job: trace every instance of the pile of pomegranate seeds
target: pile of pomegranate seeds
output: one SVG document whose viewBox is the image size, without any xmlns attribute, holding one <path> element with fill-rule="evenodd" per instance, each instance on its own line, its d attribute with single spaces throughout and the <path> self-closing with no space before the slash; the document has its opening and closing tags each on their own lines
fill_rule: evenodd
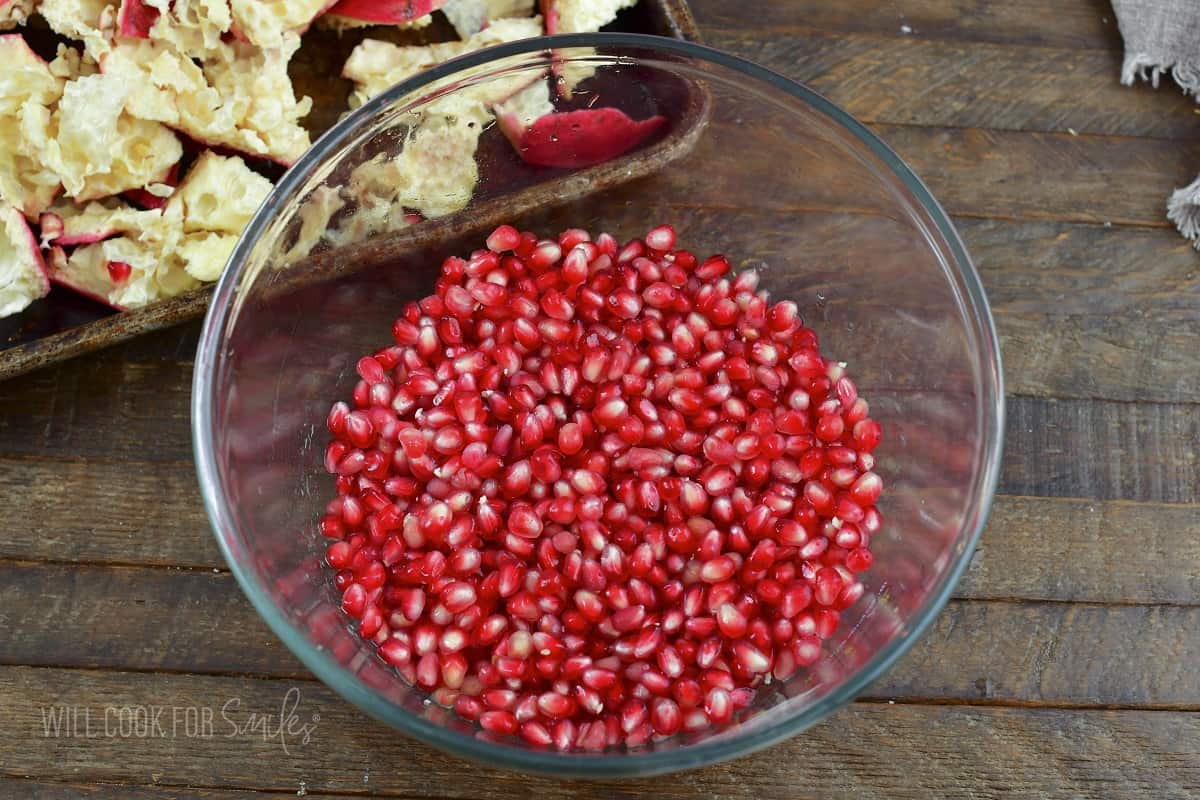
<svg viewBox="0 0 1200 800">
<path fill-rule="evenodd" d="M 344 609 L 405 678 L 491 735 L 518 735 L 533 746 L 591 750 L 631 745 L 727 722 L 752 700 L 756 686 L 816 661 L 841 616 L 865 591 L 857 576 L 872 565 L 870 539 L 882 526 L 875 504 L 883 484 L 872 468 L 881 431 L 841 364 L 827 362 L 790 301 L 770 305 L 753 270 L 729 277 L 730 263 L 720 255 L 702 261 L 676 245 L 675 230 L 665 225 L 621 247 L 612 236 L 569 229 L 553 241 L 501 225 L 469 259 L 446 259 L 434 294 L 405 307 L 392 328 L 395 344 L 360 360 L 352 405 L 336 402 L 327 420 L 334 438 L 324 456 L 339 491 L 320 523 Z"/>
</svg>

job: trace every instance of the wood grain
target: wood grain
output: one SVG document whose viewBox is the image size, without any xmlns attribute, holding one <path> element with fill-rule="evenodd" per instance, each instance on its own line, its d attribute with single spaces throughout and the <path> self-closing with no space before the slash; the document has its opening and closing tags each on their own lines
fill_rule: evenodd
<svg viewBox="0 0 1200 800">
<path fill-rule="evenodd" d="M 1165 200 L 1172 190 L 1193 180 L 1200 163 L 1200 142 L 1137 138 L 904 125 L 877 123 L 869 126 L 914 169 L 949 214 L 970 217 L 1166 227 Z M 648 193 L 665 198 L 672 208 L 710 207 L 715 200 L 695 195 L 691 174 L 738 142 L 742 157 L 737 175 L 722 173 L 716 186 L 720 206 L 778 212 L 799 211 L 860 212 L 873 210 L 863 200 L 864 190 L 827 159 L 802 159 L 781 164 L 785 118 L 779 117 L 756 133 L 722 116 L 712 127 L 712 135 L 702 138 L 694 154 L 674 169 L 626 189 L 628 199 L 639 202 Z M 715 107 L 738 116 L 730 97 L 722 97 Z"/>
<path fill-rule="evenodd" d="M 1127 401 L 1200 402 L 1200 377 L 1190 353 L 1200 350 L 1200 276 L 1195 253 L 1173 229 L 1138 229 L 1032 221 L 1020 222 L 960 217 L 954 220 L 983 278 L 1001 336 L 1008 388 L 1016 394 L 1065 398 L 1104 398 Z M 143 368 L 122 365 L 177 361 L 189 365 L 198 340 L 199 323 L 192 323 L 144 337 L 89 358 L 89 369 L 126 371 Z M 769 229 L 787 230 L 797 219 L 789 213 L 763 219 L 763 213 L 707 209 L 673 209 L 652 205 L 638 214 L 670 215 L 698 246 L 728 250 L 723 231 L 741 230 L 752 221 Z M 814 243 L 839 224 L 839 214 L 821 221 L 818 214 L 807 214 L 805 224 Z M 759 257 L 781 259 L 787 254 L 762 247 L 755 251 Z"/>
<path fill-rule="evenodd" d="M 1001 480 L 1002 491 L 1009 494 L 1196 503 L 1200 498 L 1200 421 L 1194 406 L 1147 403 L 1134 404 L 1106 401 L 1048 401 L 1017 396 L 1008 400 L 1005 456 Z"/>
<path fill-rule="evenodd" d="M 25 800 L 119 800 L 245 800 L 249 797 L 255 800 L 294 800 L 298 790 L 279 792 L 238 789 L 215 789 L 165 786 L 142 786 L 120 783 L 87 784 L 75 782 L 0 777 L 0 797 L 19 797 Z M 343 794 L 333 795 L 310 792 L 306 789 L 304 797 L 308 800 L 328 800 L 347 796 Z"/>
<path fill-rule="evenodd" d="M 730 31 L 761 31 L 765 38 L 785 39 L 812 32 L 871 33 L 892 37 L 906 36 L 1023 45 L 1031 44 L 1077 48 L 1120 49 L 1120 38 L 1111 5 L 1105 0 L 1016 0 L 1000 3 L 983 0 L 863 0 L 852 5 L 824 0 L 788 0 L 784 2 L 758 1 L 732 4 L 723 0 L 692 0 L 691 6 L 708 39 Z M 900 29 L 904 24 L 913 29 L 908 34 Z"/>
<path fill-rule="evenodd" d="M 22 560 L 122 563 L 210 569 L 224 566 L 202 507 L 193 466 L 185 462 L 152 463 L 95 458 L 84 461 L 0 460 L 0 526 L 8 533 L 0 539 L 0 558 Z"/>
<path fill-rule="evenodd" d="M 1200 262 L 1194 249 L 1174 231 L 1089 224 L 1076 225 L 1051 222 L 1018 222 L 957 217 L 954 221 L 983 277 L 992 310 L 999 314 L 1041 314 L 1047 317 L 1068 316 L 1120 317 L 1126 324 L 1136 324 L 1143 319 L 1183 323 L 1200 318 Z"/>
<path fill-rule="evenodd" d="M 1121 59 L 1118 51 L 1032 47 L 934 39 L 918 36 L 886 38 L 825 32 L 802 33 L 791 37 L 764 37 L 754 30 L 714 33 L 709 43 L 748 58 L 811 86 L 864 122 L 1009 130 L 1194 139 L 1200 138 L 1194 102 L 1167 80 L 1158 91 L 1148 84 L 1129 87 L 1120 85 Z"/>
<path fill-rule="evenodd" d="M 988 708 L 862 703 L 851 705 L 804 734 L 754 756 L 697 771 L 640 781 L 561 781 L 469 764 L 440 754 L 361 715 L 319 684 L 301 685 L 297 716 L 305 724 L 320 715 L 307 746 L 292 737 L 287 754 L 278 742 L 251 735 L 229 737 L 220 710 L 230 699 L 239 699 L 236 721 L 249 711 L 277 714 L 291 682 L 190 676 L 140 675 L 18 668 L 0 670 L 0 699 L 7 711 L 0 721 L 8 758 L 0 765 L 0 774 L 25 776 L 68 775 L 78 782 L 121 782 L 267 790 L 296 793 L 302 780 L 307 791 L 423 798 L 527 798 L 532 794 L 549 800 L 718 797 L 732 800 L 805 797 L 914 798 L 942 797 L 1005 798 L 1069 797 L 1090 800 L 1133 797 L 1188 798 L 1200 790 L 1200 715 L 1176 712 Z M 43 709 L 57 705 L 90 708 L 93 729 L 102 732 L 105 707 L 138 706 L 199 707 L 214 709 L 212 737 L 172 738 L 44 737 Z"/>
<path fill-rule="evenodd" d="M 952 602 L 914 651 L 868 692 L 867 697 L 1078 705 L 1128 705 L 1142 707 L 1200 709 L 1200 676 L 1191 666 L 1200 660 L 1200 642 L 1193 634 L 1200 626 L 1200 607 L 1126 605 L 1112 606 L 960 600 Z M 183 671 L 208 674 L 254 674 L 310 680 L 311 676 L 269 632 L 227 574 L 173 570 L 18 564 L 0 564 L 0 608 L 7 635 L 0 663 L 12 665 L 48 665 L 144 671 Z"/>
<path fill-rule="evenodd" d="M 1133 605 L 1101 606 L 1092 605 L 951 601 L 921 642 L 865 694 L 882 699 L 914 698 L 1044 705 L 1108 705 L 1200 710 L 1200 676 L 1193 667 L 1200 659 L 1200 640 L 1194 635 L 1200 624 L 1200 609 Z"/>
<path fill-rule="evenodd" d="M 1194 354 L 1200 346 L 1200 327 L 1190 312 L 1156 314 L 1153 307 L 1113 315 L 1085 312 L 1056 315 L 999 312 L 997 324 L 1001 334 L 1002 361 L 1013 390 L 1036 396 L 1109 399 L 1125 402 L 1200 402 L 1200 373 L 1195 368 Z"/>
<path fill-rule="evenodd" d="M 259 619 L 228 573 L 115 567 L 51 566 L 0 563 L 0 619 L 6 634 L 0 662 L 152 670 L 236 673 L 268 673 L 287 676 L 309 675 Z"/>
<path fill-rule="evenodd" d="M 962 598 L 1189 604 L 1200 604 L 1200 520 L 1193 505 L 1007 496 L 998 496 L 976 556 L 955 595 Z M 96 458 L 85 463 L 0 459 L 0 527 L 9 532 L 0 542 L 0 558 L 22 561 L 120 564 L 226 570 L 195 490 L 194 471 L 190 464 L 127 462 Z M 1163 563 L 1174 563 L 1175 569 L 1162 570 Z M 107 488 L 122 485 L 119 493 Z"/>
<path fill-rule="evenodd" d="M 1173 188 L 1189 183 L 1200 165 L 1200 145 L 1157 140 L 965 129 L 943 129 L 875 124 L 874 130 L 906 159 L 950 213 L 965 216 L 1121 224 L 1166 227 L 1165 200 Z"/>
<path fill-rule="evenodd" d="M 1200 498 L 1200 460 L 1197 455 L 1200 421 L 1191 405 L 1158 403 L 1134 404 L 1094 400 L 1051 400 L 1033 397 L 1010 398 L 1006 434 L 1008 444 L 1000 490 L 1009 494 L 1194 503 Z M 72 368 L 61 366 L 0 384 L 0 406 L 9 410 L 0 419 L 0 455 L 69 460 L 100 457 L 150 462 L 191 462 L 191 445 L 189 425 L 190 364 L 105 362 Z M 1080 458 L 1080 454 L 1105 454 L 1105 458 Z"/>
<path fill-rule="evenodd" d="M 1200 515 L 1194 505 L 997 496 L 988 523 L 970 567 L 956 591 L 957 597 L 1073 601 L 1098 603 L 1193 604 L 1200 602 Z"/>
<path fill-rule="evenodd" d="M 981 274 L 1000 333 L 1008 390 L 1016 394 L 1058 397 L 1091 397 L 1136 402 L 1200 402 L 1200 375 L 1190 354 L 1200 350 L 1200 270 L 1195 252 L 1175 231 L 1033 222 L 1015 224 L 1003 221 L 959 218 L 955 222 Z"/>
<path fill-rule="evenodd" d="M 147 461 L 190 461 L 190 362 L 159 361 L 129 362 L 108 358 L 102 360 L 69 362 L 0 383 L 0 407 L 6 410 L 0 417 L 0 448 L 8 455 L 18 454 L 46 458 L 82 459 L 91 456 L 122 456 Z"/>
</svg>

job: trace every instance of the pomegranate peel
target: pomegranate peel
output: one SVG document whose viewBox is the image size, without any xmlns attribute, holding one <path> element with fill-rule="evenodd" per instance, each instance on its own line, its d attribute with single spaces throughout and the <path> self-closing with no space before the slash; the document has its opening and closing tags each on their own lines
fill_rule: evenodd
<svg viewBox="0 0 1200 800">
<path fill-rule="evenodd" d="M 355 47 L 343 67 L 342 76 L 354 82 L 355 89 L 350 98 L 350 107 L 357 107 L 396 83 L 444 61 L 484 48 L 503 43 L 540 36 L 542 32 L 541 17 L 519 17 L 493 20 L 488 26 L 464 40 L 438 43 L 421 46 L 403 46 L 367 37 Z M 470 89 L 464 89 L 442 98 L 441 103 L 455 104 L 499 102 L 519 91 L 536 78 L 523 71 L 503 79 L 486 82 Z"/>
<path fill-rule="evenodd" d="M 52 248 L 48 269 L 50 280 L 54 283 L 81 293 L 118 310 L 142 306 L 162 297 L 175 295 L 199 285 L 198 281 L 188 274 L 174 253 L 164 255 L 158 248 L 125 236 L 119 236 L 92 244 L 78 246 L 68 256 L 59 245 Z"/>
<path fill-rule="evenodd" d="M 328 0 L 230 0 L 230 33 L 240 41 L 264 48 L 277 48 L 285 46 L 286 39 L 291 35 L 305 33 L 314 21 L 328 11 L 334 3 Z"/>
<path fill-rule="evenodd" d="M 533 165 L 562 168 L 581 168 L 603 163 L 627 153 L 647 141 L 666 126 L 668 120 L 660 114 L 637 122 L 615 107 L 549 113 L 527 124 L 515 113 L 503 113 L 498 118 L 501 129 L 524 161 Z"/>
<path fill-rule="evenodd" d="M 0 0 L 0 31 L 20 25 L 24 25 L 28 19 L 34 12 L 36 8 L 36 0 Z"/>
<path fill-rule="evenodd" d="M 0 317 L 11 315 L 25 308 L 35 300 L 46 295 L 50 287 L 45 264 L 35 237 L 22 213 L 12 205 L 0 200 Z"/>
<path fill-rule="evenodd" d="M 637 0 L 539 0 L 548 35 L 599 31 L 603 27 L 616 19 L 618 13 L 622 10 L 636 5 Z M 571 98 L 577 85 L 595 74 L 595 69 L 592 65 L 577 63 L 564 63 L 556 54 L 552 68 L 556 81 L 557 94 L 566 99 Z"/>
<path fill-rule="evenodd" d="M 121 0 L 117 21 L 118 30 L 121 36 L 133 38 L 149 38 L 151 29 L 158 20 L 160 15 L 160 11 L 140 0 Z"/>
<path fill-rule="evenodd" d="M 141 188 L 130 190 L 123 193 L 123 197 L 139 207 L 147 210 L 162 209 L 167 203 L 174 190 L 179 184 L 179 164 L 172 165 L 164 178 L 160 181 Z"/>
<path fill-rule="evenodd" d="M 622 10 L 636 5 L 637 0 L 540 0 L 542 12 L 546 20 L 546 27 L 548 35 L 599 31 L 604 26 L 615 20 L 618 13 Z"/>
<path fill-rule="evenodd" d="M 0 34 L 0 62 L 3 66 L 5 79 L 0 82 L 0 154 L 0 196 L 15 206 L 30 220 L 35 220 L 41 212 L 48 208 L 62 189 L 61 177 L 44 163 L 45 143 L 51 134 L 49 123 L 53 110 L 62 93 L 63 83 L 50 65 L 32 50 L 20 33 Z"/>
<path fill-rule="evenodd" d="M 509 18 L 529 17 L 533 12 L 536 0 L 448 0 L 440 9 L 455 29 L 461 39 L 466 39 L 483 30 L 494 20 Z"/>
<path fill-rule="evenodd" d="M 444 5 L 447 0 L 340 0 L 329 9 L 328 14 L 376 24 L 404 24 L 425 16 Z"/>
</svg>

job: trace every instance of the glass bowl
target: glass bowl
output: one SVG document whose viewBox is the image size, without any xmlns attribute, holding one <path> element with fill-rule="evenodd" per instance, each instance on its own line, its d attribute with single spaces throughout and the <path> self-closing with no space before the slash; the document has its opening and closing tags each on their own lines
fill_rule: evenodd
<svg viewBox="0 0 1200 800">
<path fill-rule="evenodd" d="M 519 42 L 468 55 L 407 80 L 349 114 L 287 172 L 242 236 L 208 313 L 196 361 L 193 394 L 193 440 L 202 495 L 219 543 L 240 585 L 269 626 L 322 681 L 372 716 L 446 751 L 512 768 L 570 776 L 645 775 L 692 768 L 745 754 L 802 731 L 851 700 L 907 651 L 940 611 L 969 561 L 994 493 L 1002 445 L 1003 393 L 996 335 L 979 277 L 946 214 L 911 170 L 868 129 L 812 90 L 749 62 L 690 43 L 638 35 L 598 33 Z M 848 610 L 820 662 L 765 687 L 732 725 L 677 735 L 634 750 L 560 753 L 485 734 L 408 685 L 355 632 L 332 585 L 317 522 L 334 490 L 322 464 L 329 404 L 350 395 L 360 354 L 391 344 L 391 324 L 403 303 L 430 292 L 443 256 L 471 251 L 501 220 L 548 236 L 571 226 L 633 239 L 661 221 L 675 225 L 681 244 L 702 256 L 725 252 L 736 267 L 758 267 L 773 298 L 794 300 L 828 356 L 845 361 L 885 432 L 876 470 L 884 477 L 883 530 L 871 540 L 876 564 L 865 576 L 866 594 Z M 522 162 L 489 119 L 462 110 L 509 95 L 549 73 L 576 86 L 574 107 L 617 107 L 634 119 L 664 116 L 653 137 L 632 151 L 594 166 L 533 167 Z M 408 150 L 421 156 L 423 183 L 389 167 Z M 480 124 L 474 159 L 444 144 L 463 132 Z M 453 174 L 463 168 L 479 172 L 476 185 L 463 195 Z"/>
</svg>

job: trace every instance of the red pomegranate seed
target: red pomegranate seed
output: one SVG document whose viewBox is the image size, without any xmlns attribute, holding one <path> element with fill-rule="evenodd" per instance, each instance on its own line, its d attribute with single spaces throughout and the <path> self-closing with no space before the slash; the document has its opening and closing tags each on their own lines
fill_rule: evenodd
<svg viewBox="0 0 1200 800">
<path fill-rule="evenodd" d="M 332 579 L 357 630 L 401 676 L 492 735 L 519 735 L 529 746 L 587 750 L 642 746 L 655 738 L 731 722 L 763 682 L 811 666 L 865 587 L 857 576 L 872 566 L 871 537 L 880 533 L 882 480 L 874 471 L 881 430 L 842 364 L 825 360 L 793 302 L 768 303 L 754 271 L 735 275 L 722 255 L 701 260 L 677 246 L 675 229 L 663 225 L 621 247 L 612 236 L 574 229 L 548 240 L 503 224 L 487 238 L 487 249 L 443 262 L 435 293 L 405 307 L 391 329 L 395 344 L 359 359 L 351 402 L 334 403 L 325 421 L 332 438 L 323 458 L 339 492 L 319 521 Z"/>
<path fill-rule="evenodd" d="M 874 472 L 867 472 L 856 480 L 850 490 L 851 497 L 857 503 L 863 506 L 873 505 L 878 500 L 883 488 L 882 480 Z"/>
<path fill-rule="evenodd" d="M 501 225 L 494 230 L 487 240 L 487 245 L 490 250 L 497 253 L 515 249 L 520 243 L 521 238 L 520 234 L 514 227 L 507 225 Z"/>
<path fill-rule="evenodd" d="M 676 232 L 670 225 L 663 225 L 655 228 L 649 231 L 645 238 L 645 245 L 652 250 L 665 251 L 671 250 L 675 246 L 676 240 Z"/>
<path fill-rule="evenodd" d="M 656 733 L 666 736 L 676 733 L 682 725 L 682 714 L 676 702 L 667 698 L 658 698 L 651 703 L 650 721 Z"/>
<path fill-rule="evenodd" d="M 536 721 L 530 721 L 525 723 L 521 726 L 520 733 L 523 738 L 532 745 L 539 747 L 544 747 L 549 746 L 553 743 L 553 739 L 549 731 L 546 726 Z"/>
<path fill-rule="evenodd" d="M 390 664 L 395 666 L 399 666 L 410 663 L 411 658 L 411 650 L 408 643 L 396 638 L 390 638 L 379 647 L 379 652 L 382 658 Z"/>
<path fill-rule="evenodd" d="M 734 642 L 731 648 L 736 663 L 745 671 L 752 674 L 765 673 L 770 668 L 770 659 L 752 644 L 743 640 Z"/>
<path fill-rule="evenodd" d="M 518 723 L 516 717 L 509 711 L 485 711 L 479 716 L 478 723 L 487 732 L 510 735 L 516 733 L 518 729 Z"/>
</svg>

